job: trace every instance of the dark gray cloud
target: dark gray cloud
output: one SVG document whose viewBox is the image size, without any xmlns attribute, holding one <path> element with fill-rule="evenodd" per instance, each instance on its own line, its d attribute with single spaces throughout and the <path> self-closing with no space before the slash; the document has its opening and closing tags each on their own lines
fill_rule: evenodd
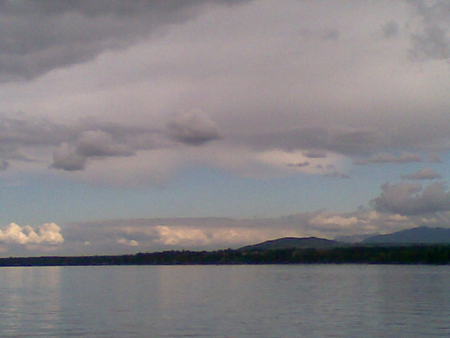
<svg viewBox="0 0 450 338">
<path fill-rule="evenodd" d="M 257 148 L 275 148 L 290 151 L 301 149 L 312 149 L 305 152 L 314 155 L 330 151 L 349 155 L 368 154 L 376 149 L 378 136 L 374 132 L 365 130 L 357 130 L 338 128 L 312 127 L 305 127 L 278 132 L 253 135 L 245 135 L 234 138 Z"/>
<path fill-rule="evenodd" d="M 441 182 L 434 183 L 424 187 L 420 184 L 414 183 L 404 183 L 391 184 L 387 183 L 382 186 L 382 194 L 371 202 L 377 211 L 383 212 L 392 213 L 403 215 L 416 215 L 436 213 L 450 210 L 450 193 L 446 188 L 445 184 Z"/>
<path fill-rule="evenodd" d="M 99 156 L 97 157 L 106 156 L 129 156 L 133 154 L 131 150 L 126 147 L 126 145 L 115 143 L 111 135 L 103 131 L 99 130 L 91 130 L 82 133 L 79 137 L 76 145 L 77 149 L 77 153 L 87 157 Z"/>
<path fill-rule="evenodd" d="M 30 148 L 51 148 L 59 147 L 55 150 L 53 167 L 61 169 L 68 168 L 68 170 L 83 169 L 87 157 L 116 156 L 130 156 L 133 152 L 127 148 L 128 139 L 137 134 L 135 129 L 124 126 L 107 124 L 103 126 L 98 123 L 88 123 L 88 120 L 71 125 L 66 125 L 55 123 L 46 119 L 27 116 L 15 117 L 17 118 L 6 117 L 0 118 L 0 159 L 4 161 L 34 161 L 21 153 Z M 150 130 L 140 129 L 141 133 L 150 133 Z"/>
<path fill-rule="evenodd" d="M 2 170 L 6 169 L 9 161 L 34 161 L 34 159 L 24 155 L 23 151 L 39 148 L 53 150 L 53 157 L 52 168 L 71 171 L 84 170 L 90 159 L 98 159 L 112 157 L 126 157 L 133 156 L 137 151 L 174 147 L 180 144 L 199 146 L 220 137 L 216 126 L 205 114 L 197 113 L 189 113 L 177 116 L 164 128 L 155 128 L 151 125 L 145 126 L 129 126 L 124 124 L 106 123 L 91 119 L 84 119 L 68 125 L 53 122 L 46 119 L 25 116 L 13 118 L 8 117 L 0 118 L 0 161 L 3 161 Z"/>
<path fill-rule="evenodd" d="M 76 131 L 72 128 L 52 122 L 44 118 L 31 118 L 27 116 L 11 117 L 0 117 L 0 160 L 7 161 L 14 161 L 31 162 L 36 160 L 34 158 L 23 153 L 23 150 L 27 148 L 46 147 L 55 146 L 64 141 L 69 140 L 76 136 Z"/>
<path fill-rule="evenodd" d="M 426 0 L 408 0 L 414 6 L 422 21 L 422 29 L 412 35 L 413 47 L 411 51 L 412 56 L 416 59 L 422 60 L 433 59 L 450 59 L 450 2 L 446 0 L 424 1 Z"/>
<path fill-rule="evenodd" d="M 72 147 L 66 143 L 62 143 L 53 153 L 53 162 L 51 166 L 56 169 L 60 169 L 68 171 L 76 171 L 85 169 L 87 158 L 88 157 L 78 154 L 76 148 Z"/>
<path fill-rule="evenodd" d="M 392 20 L 387 22 L 383 25 L 382 30 L 383 37 L 387 38 L 391 38 L 397 36 L 399 32 L 399 24 Z"/>
<path fill-rule="evenodd" d="M 74 130 L 70 127 L 66 127 L 44 118 L 33 118 L 25 116 L 19 117 L 0 117 L 0 142 L 2 146 L 9 145 L 13 147 L 17 145 L 53 145 L 74 136 Z"/>
<path fill-rule="evenodd" d="M 167 129 L 169 137 L 179 142 L 190 145 L 200 145 L 210 141 L 216 140 L 220 138 L 220 135 L 217 127 L 214 122 L 201 112 L 190 112 L 177 116 L 167 124 Z"/>
<path fill-rule="evenodd" d="M 443 177 L 431 168 L 425 168 L 423 169 L 418 171 L 407 175 L 404 175 L 401 177 L 405 179 L 416 180 L 439 179 Z"/>
<path fill-rule="evenodd" d="M 31 79 L 54 69 L 91 60 L 104 50 L 122 48 L 152 33 L 159 32 L 169 25 L 185 22 L 200 12 L 204 4 L 232 5 L 246 0 L 180 0 L 148 1 L 144 0 L 132 1 L 101 0 L 95 1 L 86 0 L 74 1 L 69 0 L 55 1 L 48 0 L 36 1 L 25 0 L 23 1 L 0 1 L 0 25 L 2 33 L 0 37 L 0 81 Z"/>
<path fill-rule="evenodd" d="M 83 170 L 89 158 L 114 157 L 132 156 L 135 153 L 124 144 L 116 143 L 111 134 L 110 134 L 100 130 L 89 130 L 80 134 L 76 142 L 72 145 L 65 143 L 61 144 L 53 153 L 53 161 L 52 168 L 61 169 L 69 171 Z"/>
<path fill-rule="evenodd" d="M 448 125 L 440 124 L 440 126 L 431 126 L 413 130 L 409 128 L 401 131 L 388 125 L 384 125 L 379 128 L 359 127 L 305 127 L 265 133 L 253 134 L 231 134 L 228 138 L 240 143 L 252 146 L 256 149 L 281 149 L 286 151 L 303 150 L 305 155 L 320 155 L 329 152 L 339 153 L 354 158 L 356 164 L 374 164 L 422 162 L 422 157 L 416 153 L 421 151 L 428 152 L 447 148 L 448 131 L 446 131 Z M 444 118 L 442 123 L 446 123 L 449 118 Z"/>
<path fill-rule="evenodd" d="M 5 160 L 0 160 L 0 171 L 6 170 L 9 166 L 9 162 Z"/>
<path fill-rule="evenodd" d="M 338 40 L 340 36 L 340 32 L 337 30 L 330 30 L 323 35 L 323 39 L 328 40 Z"/>
<path fill-rule="evenodd" d="M 309 150 L 309 151 L 303 153 L 304 156 L 310 158 L 326 158 L 327 156 L 327 154 L 325 152 L 313 150 Z"/>
</svg>

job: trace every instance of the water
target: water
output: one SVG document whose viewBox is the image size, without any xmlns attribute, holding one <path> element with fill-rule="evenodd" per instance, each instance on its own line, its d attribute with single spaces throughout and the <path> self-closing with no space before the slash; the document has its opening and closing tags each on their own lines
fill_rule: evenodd
<svg viewBox="0 0 450 338">
<path fill-rule="evenodd" d="M 0 337 L 63 337 L 72 336 L 95 337 L 413 337 L 450 337 L 450 266 L 378 266 L 356 265 L 266 265 L 262 266 L 137 266 L 0 268 Z"/>
</svg>

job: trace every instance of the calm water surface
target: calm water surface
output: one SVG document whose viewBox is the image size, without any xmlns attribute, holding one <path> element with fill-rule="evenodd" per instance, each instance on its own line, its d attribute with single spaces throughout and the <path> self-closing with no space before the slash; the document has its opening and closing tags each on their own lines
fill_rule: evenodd
<svg viewBox="0 0 450 338">
<path fill-rule="evenodd" d="M 149 266 L 0 268 L 0 337 L 53 337 L 81 336 L 88 337 L 431 337 L 450 337 L 450 266 L 377 266 L 355 265 L 265 265 L 261 266 Z"/>
</svg>

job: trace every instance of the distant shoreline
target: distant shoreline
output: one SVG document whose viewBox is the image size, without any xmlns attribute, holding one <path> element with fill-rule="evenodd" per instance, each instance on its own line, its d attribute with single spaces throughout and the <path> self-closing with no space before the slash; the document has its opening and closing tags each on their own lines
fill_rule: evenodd
<svg viewBox="0 0 450 338">
<path fill-rule="evenodd" d="M 366 264 L 423 264 L 446 265 L 450 264 L 450 243 L 440 245 L 404 245 L 394 246 L 390 245 L 368 246 L 355 246 L 324 248 L 295 248 L 260 250 L 235 250 L 231 249 L 211 251 L 191 251 L 183 250 L 146 253 L 140 253 L 129 255 L 62 256 L 16 257 L 0 258 L 0 267 L 51 266 L 94 266 L 117 265 L 240 265 L 281 264 L 343 264 L 347 263 Z"/>
</svg>

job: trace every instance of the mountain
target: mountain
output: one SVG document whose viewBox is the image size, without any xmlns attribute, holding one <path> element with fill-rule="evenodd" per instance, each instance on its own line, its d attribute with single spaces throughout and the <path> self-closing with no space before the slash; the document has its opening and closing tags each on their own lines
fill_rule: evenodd
<svg viewBox="0 0 450 338">
<path fill-rule="evenodd" d="M 400 231 L 389 234 L 373 236 L 366 239 L 361 242 L 363 243 L 372 244 L 381 243 L 392 244 L 390 243 L 425 244 L 429 244 L 450 243 L 450 229 L 444 228 L 419 227 Z"/>
<path fill-rule="evenodd" d="M 379 233 L 370 233 L 372 234 L 353 235 L 339 236 L 335 237 L 335 241 L 347 243 L 357 243 L 361 242 L 366 239 L 370 237 L 372 237 L 380 235 Z"/>
<path fill-rule="evenodd" d="M 304 238 L 290 237 L 284 237 L 286 238 L 281 238 L 267 241 L 253 245 L 246 246 L 239 249 L 243 251 L 260 250 L 288 249 L 293 248 L 328 248 L 342 245 L 343 244 L 336 241 L 321 238 L 313 237 Z"/>
</svg>

